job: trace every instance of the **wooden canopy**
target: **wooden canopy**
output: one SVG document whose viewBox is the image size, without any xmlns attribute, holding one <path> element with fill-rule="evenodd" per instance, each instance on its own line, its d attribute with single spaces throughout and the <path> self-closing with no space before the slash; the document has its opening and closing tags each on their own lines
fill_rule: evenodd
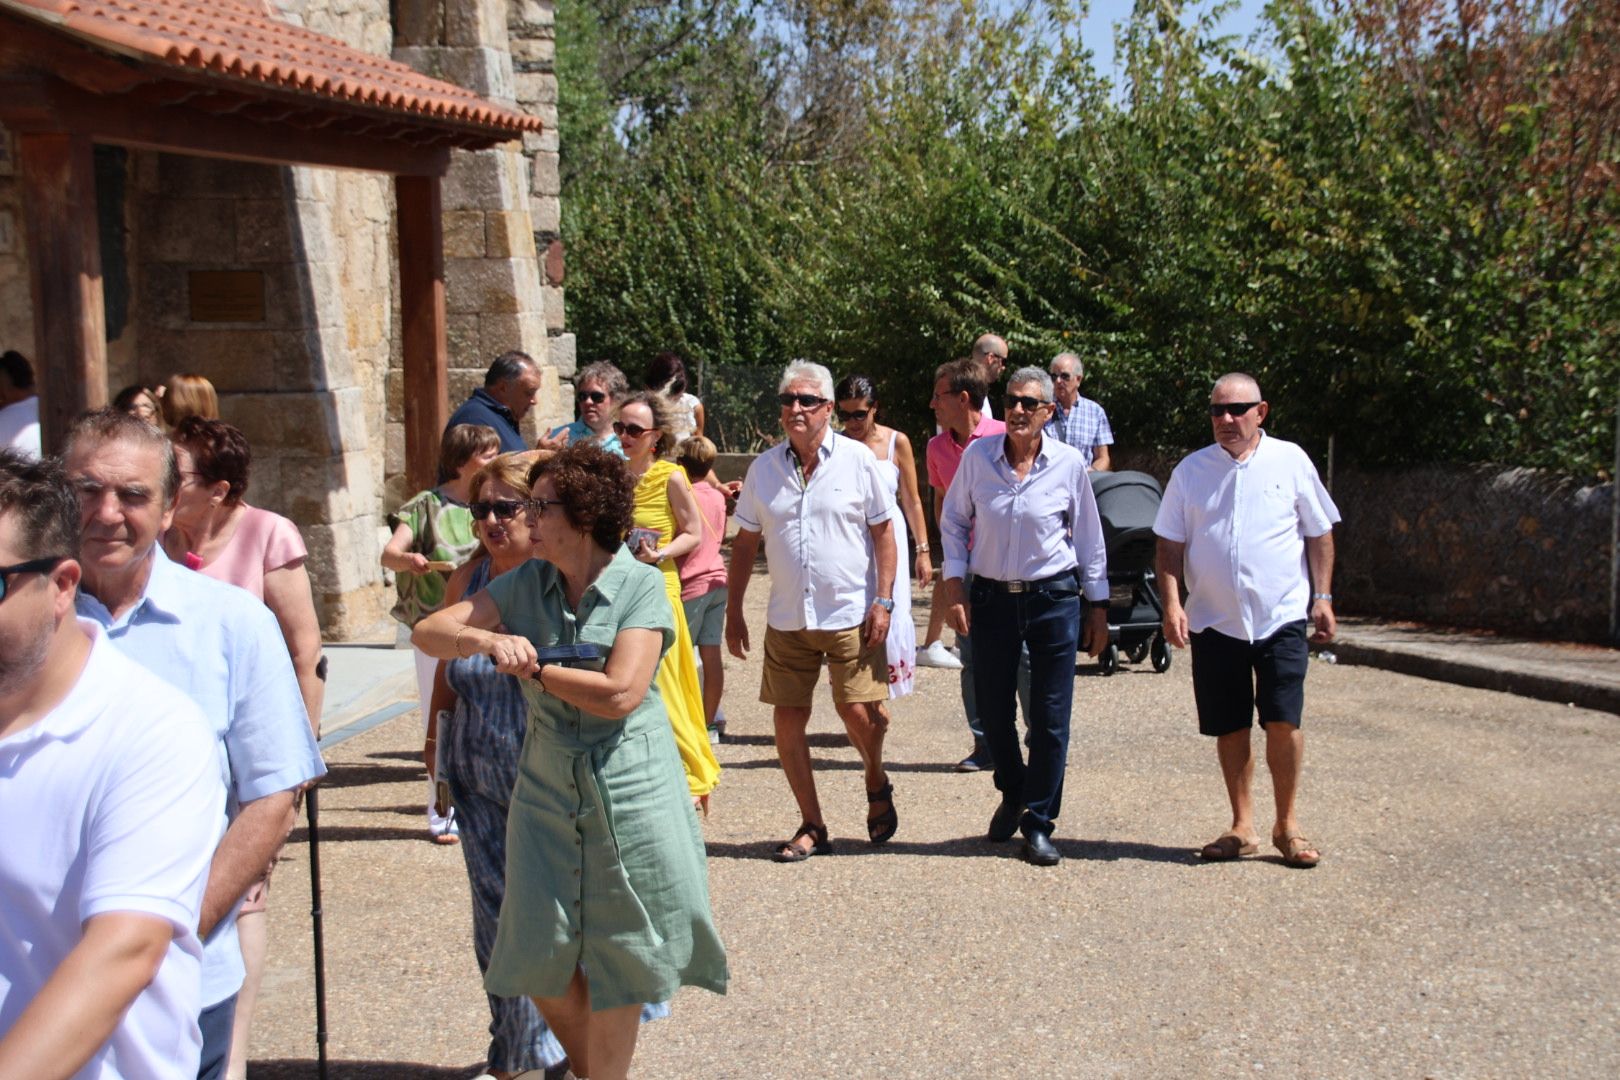
<svg viewBox="0 0 1620 1080">
<path fill-rule="evenodd" d="M 44 443 L 54 449 L 74 415 L 107 400 L 106 347 L 91 145 L 99 142 L 174 153 L 285 165 L 308 165 L 387 172 L 395 176 L 404 356 L 407 466 L 411 483 L 429 487 L 435 479 L 438 441 L 447 417 L 446 342 L 440 183 L 453 148 L 480 150 L 541 128 L 539 121 L 397 63 L 278 19 L 248 0 L 212 0 L 207 6 L 177 0 L 0 0 L 0 122 L 15 133 L 32 282 Z"/>
</svg>

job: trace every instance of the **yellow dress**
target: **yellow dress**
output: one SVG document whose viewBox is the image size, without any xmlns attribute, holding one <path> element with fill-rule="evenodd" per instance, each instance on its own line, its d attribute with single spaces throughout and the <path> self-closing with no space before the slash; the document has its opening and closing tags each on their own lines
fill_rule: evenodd
<svg viewBox="0 0 1620 1080">
<path fill-rule="evenodd" d="M 661 659 L 655 680 L 665 705 L 686 774 L 692 796 L 705 797 L 718 785 L 720 767 L 709 742 L 694 649 L 681 600 L 681 583 L 674 559 L 667 558 L 659 564 L 674 617 L 676 640 Z M 660 460 L 653 463 L 635 488 L 634 525 L 659 532 L 659 548 L 669 545 L 678 527 L 668 495 L 669 478 L 673 473 L 689 485 L 683 470 L 673 462 Z"/>
</svg>

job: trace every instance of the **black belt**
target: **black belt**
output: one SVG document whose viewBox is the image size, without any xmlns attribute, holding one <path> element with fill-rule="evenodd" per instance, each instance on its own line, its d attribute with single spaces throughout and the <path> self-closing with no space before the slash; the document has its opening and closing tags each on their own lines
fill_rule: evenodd
<svg viewBox="0 0 1620 1080">
<path fill-rule="evenodd" d="M 975 575 L 975 583 L 981 582 L 997 591 L 1013 594 L 1017 594 L 1035 590 L 1045 586 L 1067 583 L 1078 588 L 1078 580 L 1075 570 L 1070 570 L 1046 578 L 1026 581 L 1022 580 L 1004 581 Z"/>
</svg>

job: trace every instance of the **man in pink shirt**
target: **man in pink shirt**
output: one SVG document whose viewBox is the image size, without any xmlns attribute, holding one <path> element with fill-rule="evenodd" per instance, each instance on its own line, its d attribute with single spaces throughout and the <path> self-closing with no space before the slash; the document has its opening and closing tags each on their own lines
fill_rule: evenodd
<svg viewBox="0 0 1620 1080">
<path fill-rule="evenodd" d="M 1005 434 L 1005 424 L 980 409 L 989 388 L 987 366 L 971 358 L 953 361 L 938 367 L 930 405 L 942 430 L 928 442 L 925 455 L 929 482 L 932 491 L 935 520 L 939 522 L 945 497 L 967 446 L 980 437 Z M 955 766 L 958 772 L 975 772 L 989 768 L 992 763 L 977 710 L 972 671 L 972 654 L 969 641 L 964 637 L 957 638 L 961 655 L 961 695 L 969 729 L 974 739 L 971 753 Z M 1020 661 L 1019 694 L 1026 717 L 1028 713 L 1028 662 L 1026 656 Z M 936 586 L 934 605 L 940 607 L 939 591 Z"/>
</svg>

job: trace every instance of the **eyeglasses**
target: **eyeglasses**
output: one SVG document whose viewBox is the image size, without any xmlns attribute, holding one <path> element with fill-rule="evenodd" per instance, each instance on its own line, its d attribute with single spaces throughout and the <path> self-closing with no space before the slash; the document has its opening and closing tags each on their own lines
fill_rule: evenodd
<svg viewBox="0 0 1620 1080">
<path fill-rule="evenodd" d="M 1251 402 L 1217 403 L 1209 405 L 1209 415 L 1213 418 L 1219 418 L 1224 415 L 1236 417 L 1242 416 L 1263 402 L 1257 401 Z"/>
<path fill-rule="evenodd" d="M 1004 403 L 1007 410 L 1011 411 L 1016 408 L 1021 408 L 1025 411 L 1031 412 L 1048 403 L 1042 399 L 1025 395 L 1007 394 L 1004 398 Z"/>
<path fill-rule="evenodd" d="M 601 404 L 607 400 L 608 396 L 605 392 L 599 391 L 580 391 L 576 396 L 577 402 L 582 404 L 588 402 L 597 404 Z"/>
<path fill-rule="evenodd" d="M 563 500 L 557 499 L 532 499 L 527 502 L 528 508 L 532 511 L 536 518 L 543 517 L 547 508 L 551 506 L 560 506 L 564 505 Z"/>
<path fill-rule="evenodd" d="M 780 405 L 786 408 L 797 404 L 805 410 L 812 410 L 828 403 L 830 399 L 807 393 L 789 393 L 785 392 L 776 395 Z"/>
<path fill-rule="evenodd" d="M 3 601 L 8 593 L 10 577 L 15 574 L 38 572 L 48 572 L 65 560 L 68 556 L 53 556 L 30 560 L 8 566 L 0 567 L 0 601 Z"/>
<path fill-rule="evenodd" d="M 496 520 L 502 522 L 510 521 L 526 509 L 526 500 L 501 500 L 471 502 L 468 507 L 474 520 L 481 521 L 493 514 Z"/>
<path fill-rule="evenodd" d="M 633 423 L 615 421 L 612 426 L 615 433 L 621 436 L 626 436 L 636 438 L 658 429 L 655 428 L 643 427 Z"/>
<path fill-rule="evenodd" d="M 847 423 L 851 421 L 864 421 L 871 415 L 872 409 L 864 409 L 852 411 L 846 411 L 838 408 L 836 415 L 841 422 Z"/>
<path fill-rule="evenodd" d="M 1056 382 L 1064 382 L 1072 380 L 1076 378 L 1075 374 L 1070 372 L 1051 372 L 1051 378 Z"/>
</svg>

